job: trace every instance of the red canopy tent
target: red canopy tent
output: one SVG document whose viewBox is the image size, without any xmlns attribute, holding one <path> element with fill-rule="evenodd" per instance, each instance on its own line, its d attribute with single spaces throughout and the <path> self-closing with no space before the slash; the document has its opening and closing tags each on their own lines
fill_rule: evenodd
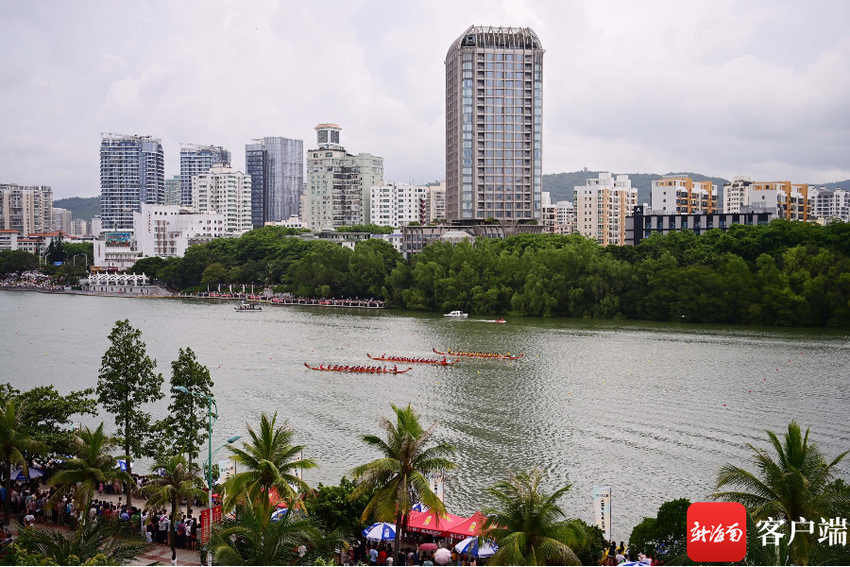
<svg viewBox="0 0 850 567">
<path fill-rule="evenodd" d="M 452 538 L 465 538 L 479 535 L 484 522 L 486 520 L 486 516 L 482 512 L 477 512 L 459 524 L 454 526 L 448 530 L 449 534 Z"/>
<path fill-rule="evenodd" d="M 411 532 L 416 532 L 445 537 L 449 537 L 452 529 L 457 526 L 467 521 L 467 519 L 462 517 L 449 514 L 444 518 L 440 518 L 434 513 L 430 511 L 424 512 L 412 512 L 409 518 L 407 530 Z"/>
</svg>

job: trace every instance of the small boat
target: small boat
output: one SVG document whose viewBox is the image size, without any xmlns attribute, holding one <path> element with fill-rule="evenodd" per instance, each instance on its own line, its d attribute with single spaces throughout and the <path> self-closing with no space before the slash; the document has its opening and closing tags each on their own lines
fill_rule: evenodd
<svg viewBox="0 0 850 567">
<path fill-rule="evenodd" d="M 444 317 L 459 318 L 467 318 L 468 314 L 463 312 L 459 310 L 456 310 L 444 315 Z"/>
<path fill-rule="evenodd" d="M 412 367 L 402 370 L 402 369 L 370 367 L 334 365 L 328 365 L 326 368 L 323 364 L 318 367 L 311 366 L 305 362 L 304 366 L 312 370 L 320 371 L 356 373 L 377 374 L 402 374 L 412 370 Z"/>
<path fill-rule="evenodd" d="M 518 355 L 514 355 L 498 353 L 472 352 L 456 351 L 449 350 L 448 352 L 442 352 L 432 348 L 433 352 L 439 355 L 448 356 L 463 357 L 489 359 L 500 359 L 515 360 L 524 356 L 524 352 Z"/>
<path fill-rule="evenodd" d="M 238 311 L 261 311 L 262 307 L 258 305 L 254 304 L 246 303 L 244 301 L 238 305 L 234 306 L 234 309 Z"/>
<path fill-rule="evenodd" d="M 449 360 L 445 358 L 441 359 L 437 358 L 433 359 L 401 357 L 391 356 L 383 356 L 379 357 L 373 356 L 367 353 L 367 357 L 373 360 L 404 363 L 409 364 L 426 364 L 446 366 L 451 366 L 457 363 L 457 360 Z"/>
</svg>

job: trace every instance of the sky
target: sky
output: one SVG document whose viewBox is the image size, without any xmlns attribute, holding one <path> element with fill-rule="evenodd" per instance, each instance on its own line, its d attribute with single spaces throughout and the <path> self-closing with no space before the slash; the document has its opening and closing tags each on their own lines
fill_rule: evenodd
<svg viewBox="0 0 850 567">
<path fill-rule="evenodd" d="M 315 125 L 326 121 L 342 125 L 342 142 L 350 153 L 368 152 L 385 157 L 385 179 L 421 183 L 445 178 L 445 56 L 450 44 L 471 25 L 530 26 L 544 46 L 543 173 L 588 169 L 640 173 L 687 171 L 728 178 L 745 174 L 757 179 L 817 183 L 850 179 L 850 1 L 717 0 L 712 2 L 571 0 L 411 1 L 137 1 L 129 2 L 0 0 L 0 183 L 52 185 L 55 198 L 98 195 L 100 132 L 156 136 L 164 142 L 166 176 L 179 173 L 179 143 L 220 144 L 232 151 L 234 168 L 244 171 L 244 145 L 259 136 L 302 138 L 306 149 L 315 147 Z"/>
</svg>

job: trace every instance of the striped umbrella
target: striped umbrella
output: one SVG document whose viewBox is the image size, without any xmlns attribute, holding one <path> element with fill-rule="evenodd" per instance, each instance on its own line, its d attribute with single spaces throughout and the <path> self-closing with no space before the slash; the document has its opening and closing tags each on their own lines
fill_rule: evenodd
<svg viewBox="0 0 850 567">
<path fill-rule="evenodd" d="M 395 540 L 396 528 L 395 524 L 381 522 L 372 525 L 362 531 L 363 535 L 366 539 L 375 541 L 388 540 Z"/>
<path fill-rule="evenodd" d="M 468 537 L 455 546 L 455 550 L 459 553 L 465 554 L 480 558 L 488 558 L 493 556 L 498 549 L 498 546 L 493 542 L 489 540 L 483 540 L 482 545 L 479 546 L 479 537 Z"/>
</svg>

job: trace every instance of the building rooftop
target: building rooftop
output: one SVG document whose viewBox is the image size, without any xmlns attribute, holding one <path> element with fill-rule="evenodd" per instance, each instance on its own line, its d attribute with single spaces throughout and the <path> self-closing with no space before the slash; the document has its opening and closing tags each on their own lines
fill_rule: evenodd
<svg viewBox="0 0 850 567">
<path fill-rule="evenodd" d="M 452 47 L 512 48 L 523 49 L 542 49 L 542 45 L 536 33 L 530 28 L 522 28 L 498 26 L 478 26 L 472 25 L 456 41 Z"/>
<path fill-rule="evenodd" d="M 331 123 L 322 123 L 318 125 L 314 128 L 317 130 L 328 128 L 338 129 L 341 130 L 341 128 L 339 125 Z"/>
</svg>

